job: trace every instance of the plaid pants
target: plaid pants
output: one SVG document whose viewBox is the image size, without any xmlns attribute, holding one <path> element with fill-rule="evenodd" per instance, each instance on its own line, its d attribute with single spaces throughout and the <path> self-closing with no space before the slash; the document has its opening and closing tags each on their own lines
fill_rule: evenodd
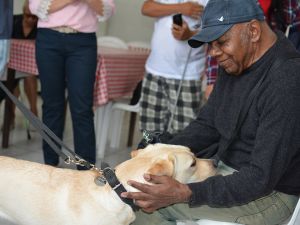
<svg viewBox="0 0 300 225">
<path fill-rule="evenodd" d="M 201 80 L 184 80 L 181 89 L 177 104 L 176 104 L 177 91 L 181 81 L 176 79 L 168 79 L 150 74 L 147 73 L 143 81 L 140 105 L 140 130 L 159 131 L 166 131 L 172 113 L 173 111 L 174 115 L 169 132 L 172 133 L 177 133 L 185 128 L 196 116 L 200 109 L 202 96 L 201 89 Z"/>
</svg>

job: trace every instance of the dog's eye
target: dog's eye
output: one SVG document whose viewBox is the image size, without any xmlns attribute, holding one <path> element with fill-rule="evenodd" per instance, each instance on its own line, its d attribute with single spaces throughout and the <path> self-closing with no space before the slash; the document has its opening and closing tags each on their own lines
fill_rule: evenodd
<svg viewBox="0 0 300 225">
<path fill-rule="evenodd" d="M 191 165 L 191 167 L 197 166 L 196 165 L 196 159 L 193 159 L 193 161 Z"/>
</svg>

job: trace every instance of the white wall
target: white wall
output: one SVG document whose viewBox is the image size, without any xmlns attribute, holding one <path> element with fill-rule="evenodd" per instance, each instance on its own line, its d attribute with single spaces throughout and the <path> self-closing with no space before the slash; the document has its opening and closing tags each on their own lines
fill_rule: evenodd
<svg viewBox="0 0 300 225">
<path fill-rule="evenodd" d="M 24 1 L 25 0 L 14 0 L 14 14 L 21 14 L 22 13 L 22 9 Z"/>
<path fill-rule="evenodd" d="M 143 41 L 150 42 L 151 37 L 153 29 L 153 25 L 154 19 L 146 17 L 141 14 L 141 7 L 144 1 L 145 0 L 115 0 L 116 7 L 116 11 L 114 16 L 105 23 L 99 23 L 99 30 L 98 35 L 109 35 L 116 36 L 127 41 Z M 22 12 L 22 8 L 24 0 L 14 0 L 14 11 L 16 15 Z"/>
<path fill-rule="evenodd" d="M 108 21 L 107 34 L 120 37 L 126 41 L 146 41 L 150 42 L 151 37 L 153 30 L 153 25 L 154 19 L 152 18 L 146 17 L 141 14 L 141 7 L 144 1 L 145 0 L 115 0 L 116 6 L 116 12 L 114 16 Z"/>
</svg>

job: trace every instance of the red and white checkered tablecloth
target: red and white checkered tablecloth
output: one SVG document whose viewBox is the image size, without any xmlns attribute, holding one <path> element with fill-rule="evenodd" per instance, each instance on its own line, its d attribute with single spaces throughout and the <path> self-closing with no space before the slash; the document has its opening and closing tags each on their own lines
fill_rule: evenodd
<svg viewBox="0 0 300 225">
<path fill-rule="evenodd" d="M 23 72 L 36 75 L 38 74 L 35 57 L 35 46 L 34 41 L 26 40 L 13 40 L 11 41 L 10 52 L 10 57 L 8 67 L 16 70 L 17 71 Z"/>
<path fill-rule="evenodd" d="M 130 96 L 135 88 L 137 83 L 143 78 L 145 69 L 144 68 L 145 62 L 150 51 L 137 49 L 123 49 L 100 47 L 98 50 L 98 61 L 96 73 L 96 78 L 94 92 L 94 106 L 100 106 L 112 100 L 124 97 L 125 96 Z M 22 40 L 17 40 L 15 39 L 11 41 L 9 67 L 18 71 L 25 72 L 31 74 L 38 74 L 35 58 L 35 46 L 34 41 Z"/>
</svg>

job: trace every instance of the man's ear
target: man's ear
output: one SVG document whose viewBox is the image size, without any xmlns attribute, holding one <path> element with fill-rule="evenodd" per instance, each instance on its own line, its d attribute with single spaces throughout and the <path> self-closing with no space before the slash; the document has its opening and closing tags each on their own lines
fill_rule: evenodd
<svg viewBox="0 0 300 225">
<path fill-rule="evenodd" d="M 250 36 L 250 40 L 253 42 L 258 42 L 260 40 L 261 36 L 262 29 L 261 26 L 262 26 L 260 21 L 259 21 L 255 19 L 254 19 L 250 21 L 249 26 L 250 26 L 249 30 Z"/>
<path fill-rule="evenodd" d="M 148 173 L 154 175 L 163 176 L 163 175 L 171 177 L 175 176 L 174 175 L 174 166 L 175 168 L 174 162 L 175 162 L 173 157 L 169 157 L 168 159 L 159 159 L 152 163 L 150 167 L 146 173 Z"/>
</svg>

